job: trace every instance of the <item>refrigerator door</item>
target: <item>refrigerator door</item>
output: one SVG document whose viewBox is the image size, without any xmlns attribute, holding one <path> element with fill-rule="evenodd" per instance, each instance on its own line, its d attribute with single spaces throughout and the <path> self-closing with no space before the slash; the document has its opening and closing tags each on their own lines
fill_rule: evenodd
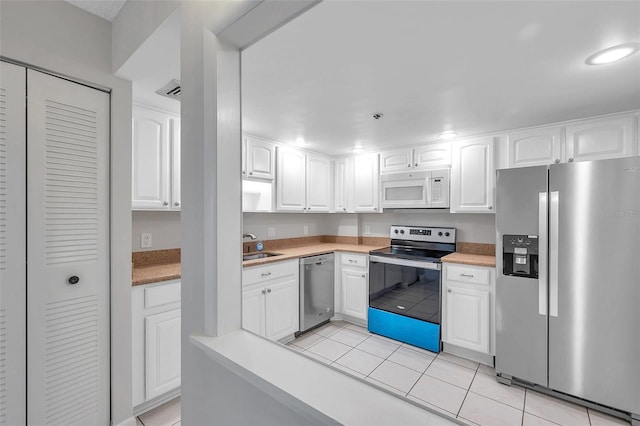
<svg viewBox="0 0 640 426">
<path fill-rule="evenodd" d="M 549 176 L 550 198 L 549 243 L 551 259 L 556 255 L 558 260 L 550 265 L 549 373 L 549 388 L 615 408 L 639 414 L 640 407 L 640 306 L 640 157 L 622 159 L 552 165 Z"/>
<path fill-rule="evenodd" d="M 548 171 L 546 166 L 498 170 L 497 177 L 496 216 L 497 242 L 496 261 L 496 370 L 498 374 L 507 375 L 545 386 L 547 385 L 547 342 L 546 251 L 546 237 L 547 213 L 546 204 Z M 540 236 L 540 279 L 504 275 L 503 238 L 505 234 Z"/>
</svg>

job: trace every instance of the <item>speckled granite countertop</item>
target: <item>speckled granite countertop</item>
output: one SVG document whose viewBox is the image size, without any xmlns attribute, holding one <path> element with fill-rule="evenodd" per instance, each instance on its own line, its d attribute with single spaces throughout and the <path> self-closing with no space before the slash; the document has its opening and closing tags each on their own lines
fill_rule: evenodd
<svg viewBox="0 0 640 426">
<path fill-rule="evenodd" d="M 266 264 L 290 259 L 294 259 L 332 252 L 353 252 L 367 254 L 372 250 L 387 247 L 389 244 L 381 245 L 359 244 L 329 243 L 317 243 L 312 245 L 289 248 L 285 248 L 274 250 L 264 250 L 274 253 L 278 253 L 282 255 L 265 258 L 243 261 L 243 267 L 248 267 Z"/>
<path fill-rule="evenodd" d="M 132 261 L 133 265 L 132 272 L 132 284 L 133 286 L 177 279 L 181 279 L 180 249 L 170 249 L 168 250 L 158 250 L 132 253 Z"/>
<path fill-rule="evenodd" d="M 484 244 L 459 242 L 461 243 L 457 243 L 457 251 L 440 259 L 441 261 L 447 263 L 455 263 L 479 266 L 491 267 L 495 267 L 496 263 L 495 256 L 495 244 Z"/>
</svg>

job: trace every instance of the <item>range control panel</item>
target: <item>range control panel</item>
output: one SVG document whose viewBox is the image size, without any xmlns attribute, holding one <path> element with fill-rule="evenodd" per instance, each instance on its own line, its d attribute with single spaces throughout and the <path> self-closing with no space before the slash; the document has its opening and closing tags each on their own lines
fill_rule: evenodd
<svg viewBox="0 0 640 426">
<path fill-rule="evenodd" d="M 392 225 L 390 231 L 390 239 L 398 240 L 432 242 L 445 243 L 456 243 L 456 228 L 432 227 L 411 226 L 399 225 Z"/>
</svg>

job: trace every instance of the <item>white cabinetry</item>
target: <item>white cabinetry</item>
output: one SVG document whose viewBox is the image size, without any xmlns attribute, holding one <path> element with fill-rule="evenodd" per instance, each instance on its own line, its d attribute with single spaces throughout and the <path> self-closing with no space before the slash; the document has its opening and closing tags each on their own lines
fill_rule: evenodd
<svg viewBox="0 0 640 426">
<path fill-rule="evenodd" d="M 530 129 L 509 133 L 507 137 L 506 151 L 508 168 L 542 165 L 557 163 L 585 161 L 626 157 L 637 155 L 636 114 L 626 114 L 571 122 L 569 123 Z"/>
<path fill-rule="evenodd" d="M 331 161 L 329 157 L 288 148 L 278 147 L 277 178 L 277 211 L 329 212 L 333 196 L 332 185 L 332 176 Z"/>
<path fill-rule="evenodd" d="M 275 178 L 275 144 L 252 136 L 245 136 L 245 152 L 246 158 L 243 159 L 243 177 L 266 179 L 271 180 Z"/>
<path fill-rule="evenodd" d="M 637 138 L 635 132 L 636 115 L 626 115 L 594 119 L 566 126 L 566 157 L 568 162 L 575 161 L 584 161 L 625 157 L 637 155 Z"/>
<path fill-rule="evenodd" d="M 134 286 L 132 290 L 132 353 L 133 379 L 132 383 L 134 411 L 141 412 L 176 396 L 179 392 L 181 381 L 181 358 L 180 354 L 181 338 L 180 280 L 170 281 Z"/>
<path fill-rule="evenodd" d="M 335 299 L 336 313 L 340 317 L 346 317 L 365 325 L 367 320 L 369 288 L 368 271 L 368 258 L 367 254 L 351 253 L 337 253 L 336 270 L 336 286 Z"/>
<path fill-rule="evenodd" d="M 180 210 L 180 126 L 178 117 L 161 111 L 135 105 L 133 109 L 133 118 L 132 161 L 133 165 L 132 176 L 132 208 L 143 210 Z"/>
<path fill-rule="evenodd" d="M 452 157 L 450 207 L 452 213 L 493 213 L 495 184 L 494 147 L 494 137 L 483 137 L 479 138 L 454 141 L 452 147 Z"/>
<path fill-rule="evenodd" d="M 299 272 L 298 259 L 286 261 L 276 262 L 261 266 L 251 267 L 243 269 L 242 283 L 243 287 L 242 298 L 242 325 L 244 329 L 248 330 L 274 340 L 279 340 L 291 337 L 295 332 L 299 331 Z"/>
<path fill-rule="evenodd" d="M 380 153 L 380 174 L 384 174 L 409 171 L 413 170 L 418 171 L 422 171 L 449 166 L 451 162 L 451 153 L 450 144 L 448 143 L 434 143 L 412 148 L 404 148 Z"/>
<path fill-rule="evenodd" d="M 354 157 L 354 193 L 353 197 L 354 203 L 354 212 L 362 213 L 365 212 L 379 212 L 379 167 L 378 154 L 366 154 Z"/>
<path fill-rule="evenodd" d="M 488 360 L 481 355 L 492 356 L 495 352 L 495 315 L 494 311 L 495 277 L 495 268 L 445 263 L 443 267 L 443 309 L 442 340 L 445 345 L 445 351 L 455 352 L 455 348 L 461 348 L 478 354 L 479 360 Z M 470 353 L 461 354 L 469 357 Z"/>
<path fill-rule="evenodd" d="M 353 211 L 353 157 L 342 157 L 335 160 L 334 167 L 334 211 L 337 213 L 345 213 Z"/>
</svg>

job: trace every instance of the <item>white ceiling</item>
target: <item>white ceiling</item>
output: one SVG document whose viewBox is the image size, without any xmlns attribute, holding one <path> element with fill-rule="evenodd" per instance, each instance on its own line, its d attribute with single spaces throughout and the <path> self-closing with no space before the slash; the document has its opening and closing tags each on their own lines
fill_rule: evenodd
<svg viewBox="0 0 640 426">
<path fill-rule="evenodd" d="M 640 1 L 329 1 L 321 3 L 244 51 L 242 55 L 242 89 L 243 131 L 288 144 L 300 135 L 310 142 L 309 149 L 336 155 L 348 153 L 356 143 L 369 150 L 434 141 L 444 130 L 455 130 L 462 137 L 640 108 L 640 53 L 610 65 L 586 66 L 583 60 L 599 49 L 627 42 L 640 42 Z M 371 115 L 377 112 L 385 114 L 381 120 L 372 120 Z"/>
<path fill-rule="evenodd" d="M 113 21 L 116 17 L 124 5 L 127 0 L 65 0 L 65 1 L 86 11 L 109 21 Z"/>
</svg>

